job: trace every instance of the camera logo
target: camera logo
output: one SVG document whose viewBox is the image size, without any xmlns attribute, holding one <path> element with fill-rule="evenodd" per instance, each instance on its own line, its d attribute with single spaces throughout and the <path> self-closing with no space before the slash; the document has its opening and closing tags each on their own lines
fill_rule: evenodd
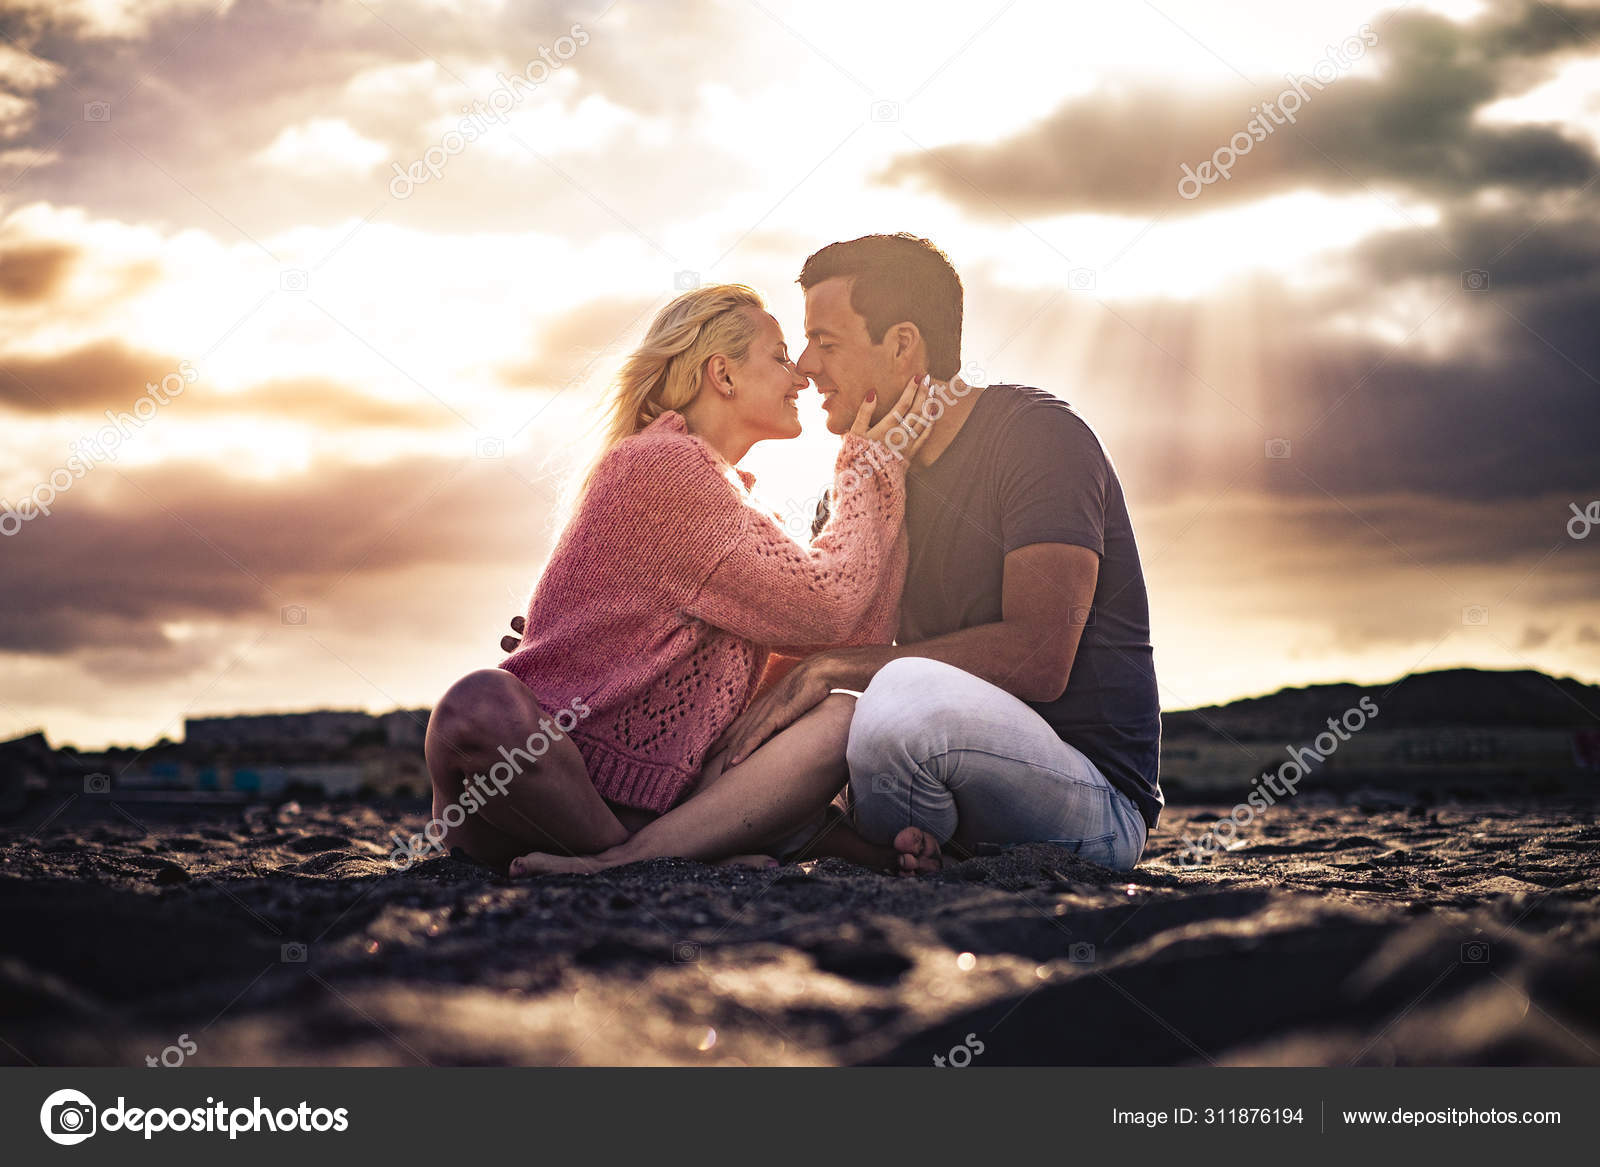
<svg viewBox="0 0 1600 1167">
<path fill-rule="evenodd" d="M 1291 457 L 1292 447 L 1290 440 L 1282 438 L 1274 438 L 1266 440 L 1264 449 L 1266 458 L 1277 460 L 1289 459 Z"/>
<path fill-rule="evenodd" d="M 1094 963 L 1096 959 L 1096 949 L 1092 943 L 1084 942 L 1075 942 L 1069 947 L 1068 958 L 1069 962 L 1083 964 Z"/>
<path fill-rule="evenodd" d="M 1462 272 L 1461 277 L 1461 285 L 1464 291 L 1484 291 L 1490 288 L 1490 273 L 1480 269 L 1470 269 Z"/>
<path fill-rule="evenodd" d="M 1489 615 L 1486 607 L 1479 605 L 1474 605 L 1462 608 L 1462 624 L 1469 626 L 1479 626 L 1486 625 L 1489 620 Z"/>
<path fill-rule="evenodd" d="M 308 610 L 302 605 L 287 605 L 280 608 L 280 620 L 283 625 L 292 627 L 305 626 L 308 621 Z"/>
<path fill-rule="evenodd" d="M 1093 291 L 1097 285 L 1097 273 L 1095 269 L 1089 268 L 1073 268 L 1069 273 L 1068 286 L 1071 291 Z"/>
<path fill-rule="evenodd" d="M 1460 959 L 1463 964 L 1488 964 L 1490 959 L 1490 949 L 1488 943 L 1481 941 L 1469 941 L 1462 944 Z"/>
<path fill-rule="evenodd" d="M 672 958 L 675 963 L 695 963 L 699 961 L 701 952 L 701 947 L 698 943 L 686 941 L 675 942 L 672 951 Z"/>
<path fill-rule="evenodd" d="M 887 100 L 875 100 L 870 107 L 870 121 L 881 123 L 896 122 L 900 120 L 901 107 L 899 103 Z"/>
<path fill-rule="evenodd" d="M 280 963 L 303 963 L 307 961 L 308 952 L 306 944 L 299 942 L 290 942 L 280 946 Z"/>
<path fill-rule="evenodd" d="M 700 273 L 690 270 L 681 270 L 674 273 L 674 289 L 679 292 L 686 292 L 691 291 L 699 287 L 701 283 Z"/>
<path fill-rule="evenodd" d="M 83 108 L 83 120 L 87 122 L 108 122 L 111 117 L 111 106 L 109 102 L 101 101 L 92 101 L 85 104 Z"/>
<path fill-rule="evenodd" d="M 75 1145 L 96 1134 L 97 1111 L 94 1103 L 83 1093 L 68 1088 L 50 1093 L 41 1108 L 40 1117 L 41 1127 L 48 1138 L 60 1145 Z"/>
<path fill-rule="evenodd" d="M 84 793 L 90 795 L 98 795 L 109 794 L 111 790 L 111 779 L 108 774 L 97 772 L 86 776 L 84 780 Z"/>
</svg>

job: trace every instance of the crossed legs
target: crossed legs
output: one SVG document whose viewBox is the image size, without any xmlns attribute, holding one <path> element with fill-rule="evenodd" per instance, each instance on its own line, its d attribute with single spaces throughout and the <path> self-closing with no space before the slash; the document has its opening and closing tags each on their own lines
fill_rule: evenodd
<svg viewBox="0 0 1600 1167">
<path fill-rule="evenodd" d="M 562 734 L 533 765 L 522 765 L 503 789 L 491 784 L 485 797 L 473 798 L 468 791 L 485 791 L 481 777 L 506 768 L 506 755 L 539 733 L 552 740 L 551 719 L 522 682 L 502 669 L 483 669 L 467 675 L 450 688 L 432 712 L 424 752 L 433 782 L 433 816 L 444 824 L 451 803 L 474 808 L 443 834 L 443 846 L 458 846 L 480 862 L 513 875 L 596 870 L 649 858 L 671 856 L 717 861 L 746 852 L 774 849 L 816 821 L 848 779 L 844 753 L 855 698 L 834 694 L 731 770 L 724 768 L 721 754 L 711 760 L 681 802 L 659 818 L 611 805 L 594 789 L 579 750 Z"/>
<path fill-rule="evenodd" d="M 512 875 L 592 871 L 665 855 L 715 861 L 745 852 L 775 850 L 815 823 L 849 779 L 854 822 L 833 818 L 802 854 L 838 855 L 867 866 L 914 873 L 938 869 L 942 845 L 1052 840 L 1112 869 L 1130 870 L 1143 851 L 1146 829 L 1136 809 L 1091 763 L 1018 699 L 962 670 L 924 658 L 901 658 L 882 668 L 861 697 L 833 694 L 731 770 L 714 756 L 680 803 L 658 818 L 612 806 L 594 789 L 579 751 L 565 735 L 548 734 L 552 720 L 518 679 L 500 669 L 479 670 L 459 680 L 441 699 L 429 723 L 425 751 L 434 786 L 433 817 L 447 823 L 444 812 L 513 751 L 541 731 L 552 741 L 547 751 L 445 832 L 442 842 Z"/>
<path fill-rule="evenodd" d="M 671 856 L 707 860 L 775 848 L 777 844 L 819 817 L 847 780 L 845 750 L 855 698 L 836 693 L 760 747 L 738 766 L 725 770 L 721 754 L 711 760 L 693 788 L 678 805 L 613 846 L 588 854 L 566 855 L 539 848 L 511 863 L 511 875 L 588 872 L 651 858 Z"/>
</svg>

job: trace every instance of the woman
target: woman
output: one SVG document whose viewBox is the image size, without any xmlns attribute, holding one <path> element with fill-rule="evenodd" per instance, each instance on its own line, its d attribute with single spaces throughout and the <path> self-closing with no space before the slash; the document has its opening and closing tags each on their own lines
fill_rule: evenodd
<svg viewBox="0 0 1600 1167">
<path fill-rule="evenodd" d="M 685 293 L 663 309 L 621 371 L 602 445 L 577 506 L 532 594 L 523 642 L 498 668 L 471 673 L 446 692 L 430 722 L 425 748 L 446 843 L 513 875 L 600 867 L 657 856 L 721 859 L 757 850 L 789 850 L 845 782 L 844 749 L 854 698 L 835 694 L 732 769 L 707 753 L 754 694 L 774 645 L 799 653 L 838 643 L 887 643 L 893 636 L 906 559 L 903 519 L 905 466 L 927 428 L 895 453 L 880 441 L 922 402 L 914 382 L 883 421 L 870 427 L 870 399 L 840 446 L 830 520 L 808 547 L 796 543 L 747 496 L 754 478 L 736 465 L 757 441 L 798 437 L 797 394 L 809 384 L 790 361 L 778 324 L 752 289 L 722 284 Z"/>
</svg>

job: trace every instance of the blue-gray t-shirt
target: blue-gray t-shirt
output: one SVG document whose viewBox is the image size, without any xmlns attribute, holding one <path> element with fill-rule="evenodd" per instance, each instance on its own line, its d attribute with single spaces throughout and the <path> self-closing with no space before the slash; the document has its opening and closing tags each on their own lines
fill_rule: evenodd
<svg viewBox="0 0 1600 1167">
<path fill-rule="evenodd" d="M 1150 638 L 1147 591 L 1120 480 L 1093 430 L 1066 402 L 1032 386 L 994 385 L 981 391 L 965 424 L 949 447 L 929 466 L 912 465 L 907 478 L 907 527 L 910 556 L 898 637 L 902 645 L 1001 620 L 1004 557 L 1030 543 L 1060 543 L 1088 547 L 1101 557 L 1093 603 L 1064 694 L 1053 702 L 1029 702 L 1062 739 L 1085 754 L 1116 788 L 1129 795 L 1152 830 L 1165 803 L 1159 787 L 1160 707 Z M 1063 597 L 1062 621 L 1073 617 Z"/>
</svg>

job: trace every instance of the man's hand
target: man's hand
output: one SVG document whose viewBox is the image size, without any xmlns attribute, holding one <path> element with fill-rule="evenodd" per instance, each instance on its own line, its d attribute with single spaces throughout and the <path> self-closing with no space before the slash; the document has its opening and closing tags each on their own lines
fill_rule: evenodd
<svg viewBox="0 0 1600 1167">
<path fill-rule="evenodd" d="M 792 724 L 827 697 L 833 685 L 827 673 L 825 652 L 802 661 L 750 705 L 728 728 L 708 753 L 708 757 L 725 748 L 729 751 L 726 767 L 731 767 L 743 761 L 772 736 Z"/>
<path fill-rule="evenodd" d="M 512 618 L 509 625 L 517 635 L 513 636 L 509 635 L 503 636 L 500 642 L 501 648 L 508 654 L 514 652 L 520 647 L 523 634 L 526 626 L 524 617 L 520 615 Z"/>
</svg>

